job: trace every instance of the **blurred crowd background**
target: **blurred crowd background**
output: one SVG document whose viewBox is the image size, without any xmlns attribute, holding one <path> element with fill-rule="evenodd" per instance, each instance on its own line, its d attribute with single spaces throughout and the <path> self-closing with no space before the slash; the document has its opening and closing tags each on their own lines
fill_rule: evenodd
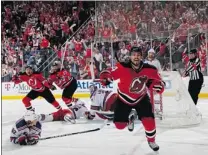
<svg viewBox="0 0 208 155">
<path fill-rule="evenodd" d="M 20 71 L 24 70 L 24 66 L 33 64 L 34 70 L 43 72 L 46 78 L 53 61 L 60 60 L 64 66 L 72 75 L 78 79 L 87 79 L 92 78 L 90 68 L 93 67 L 96 77 L 103 69 L 116 65 L 115 54 L 120 60 L 124 60 L 128 57 L 129 51 L 132 46 L 138 46 L 142 47 L 144 60 L 148 58 L 148 51 L 153 50 L 154 55 L 154 59 L 158 59 L 164 71 L 176 70 L 182 72 L 186 66 L 190 49 L 196 48 L 201 61 L 202 71 L 204 75 L 208 75 L 208 55 L 208 2 L 195 1 L 180 1 L 176 2 L 164 1 L 156 1 L 152 2 L 148 1 L 130 2 L 113 2 L 61 1 L 44 1 L 40 2 L 24 1 L 17 1 L 11 2 L 1 1 L 1 11 L 1 29 L 2 82 L 6 82 L 11 81 L 12 75 L 16 74 Z"/>
</svg>

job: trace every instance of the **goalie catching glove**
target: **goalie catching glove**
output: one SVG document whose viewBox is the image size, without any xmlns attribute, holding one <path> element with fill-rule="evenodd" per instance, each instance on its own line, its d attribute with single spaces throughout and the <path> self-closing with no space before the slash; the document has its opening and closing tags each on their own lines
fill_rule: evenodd
<svg viewBox="0 0 208 155">
<path fill-rule="evenodd" d="M 163 81 L 158 81 L 154 80 L 150 86 L 150 90 L 158 93 L 161 94 L 164 92 L 165 82 Z"/>
<path fill-rule="evenodd" d="M 110 84 L 113 80 L 113 79 L 110 72 L 107 70 L 105 70 L 101 72 L 100 75 L 100 83 L 104 86 L 106 86 Z"/>
</svg>

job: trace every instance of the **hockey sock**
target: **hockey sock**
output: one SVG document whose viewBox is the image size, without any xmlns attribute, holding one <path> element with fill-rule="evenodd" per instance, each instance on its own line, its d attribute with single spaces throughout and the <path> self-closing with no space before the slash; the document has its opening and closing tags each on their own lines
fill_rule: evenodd
<svg viewBox="0 0 208 155">
<path fill-rule="evenodd" d="M 60 108 L 61 110 L 61 107 L 57 101 L 55 99 L 55 101 L 51 103 L 55 108 L 59 110 Z"/>
<path fill-rule="evenodd" d="M 53 121 L 61 121 L 63 116 L 63 110 L 59 110 L 56 112 L 52 113 L 53 119 Z"/>
<path fill-rule="evenodd" d="M 79 100 L 77 98 L 73 98 L 72 96 L 72 98 L 68 98 L 62 97 L 63 102 L 64 101 L 68 108 L 70 108 L 72 106 L 72 102 L 77 102 Z"/>
<path fill-rule="evenodd" d="M 125 128 L 126 127 L 128 123 L 126 122 L 114 122 L 115 125 L 117 129 L 121 130 Z"/>
<path fill-rule="evenodd" d="M 150 117 L 144 117 L 146 118 L 142 118 L 142 123 L 144 127 L 147 139 L 148 142 L 153 142 L 155 141 L 156 131 L 155 122 L 154 118 Z"/>
<path fill-rule="evenodd" d="M 71 101 L 72 103 L 72 98 L 68 98 L 62 97 L 63 102 L 64 101 L 68 108 L 72 106 Z"/>
<path fill-rule="evenodd" d="M 30 102 L 32 99 L 26 96 L 26 97 L 23 98 L 22 101 L 24 105 L 27 110 L 32 110 L 32 106 Z"/>
</svg>

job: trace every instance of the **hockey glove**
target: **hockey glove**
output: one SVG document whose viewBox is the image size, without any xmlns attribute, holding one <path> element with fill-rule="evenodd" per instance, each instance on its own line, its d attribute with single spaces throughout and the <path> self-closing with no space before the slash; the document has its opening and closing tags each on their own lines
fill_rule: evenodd
<svg viewBox="0 0 208 155">
<path fill-rule="evenodd" d="M 84 113 L 84 117 L 89 120 L 93 120 L 95 117 L 95 115 L 93 115 L 88 111 L 87 111 Z"/>
<path fill-rule="evenodd" d="M 57 90 L 57 89 L 53 84 L 50 89 L 53 90 Z"/>
<path fill-rule="evenodd" d="M 112 77 L 109 71 L 105 70 L 106 71 L 102 71 L 100 74 L 100 81 L 103 86 L 105 86 L 109 85 L 112 81 L 113 78 Z"/>
<path fill-rule="evenodd" d="M 35 136 L 31 136 L 28 138 L 27 145 L 33 145 L 37 144 L 39 140 L 39 136 L 37 135 L 33 135 Z"/>
<path fill-rule="evenodd" d="M 12 78 L 12 80 L 13 82 L 17 80 L 18 78 L 17 74 L 16 76 L 15 74 Z"/>
<path fill-rule="evenodd" d="M 12 82 L 17 83 L 19 83 L 20 80 L 18 75 L 14 75 L 12 78 Z"/>
<path fill-rule="evenodd" d="M 17 138 L 19 144 L 22 145 L 27 145 L 28 139 L 27 141 L 27 136 L 23 134 L 23 136 L 22 134 L 19 138 L 18 136 L 18 140 Z"/>
<path fill-rule="evenodd" d="M 159 81 L 153 81 L 153 82 L 150 87 L 150 90 L 153 91 L 158 92 L 156 93 L 162 94 L 164 90 L 165 83 L 162 81 L 163 82 Z"/>
</svg>

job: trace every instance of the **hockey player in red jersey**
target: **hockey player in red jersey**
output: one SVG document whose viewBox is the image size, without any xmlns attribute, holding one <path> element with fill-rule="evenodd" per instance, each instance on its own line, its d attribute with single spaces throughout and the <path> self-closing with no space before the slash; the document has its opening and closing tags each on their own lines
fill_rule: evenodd
<svg viewBox="0 0 208 155">
<path fill-rule="evenodd" d="M 50 89 L 54 90 L 56 88 L 52 85 L 49 85 L 48 81 L 43 77 L 41 73 L 37 72 L 35 72 L 32 66 L 26 66 L 25 68 L 25 72 L 21 73 L 20 73 L 17 75 L 13 76 L 12 81 L 16 84 L 23 82 L 23 81 L 27 83 L 32 89 L 23 99 L 22 101 L 24 104 L 27 110 L 32 110 L 31 100 L 33 100 L 40 96 L 44 98 L 45 98 L 45 100 L 53 105 L 56 109 L 61 110 L 61 106 L 59 104 L 55 99 L 53 95 L 50 90 Z"/>
<path fill-rule="evenodd" d="M 61 89 L 63 89 L 62 98 L 62 99 L 69 108 L 72 104 L 72 102 L 77 102 L 78 100 L 77 98 L 73 98 L 73 95 L 77 88 L 77 80 L 72 76 L 71 75 L 67 70 L 63 69 L 61 69 L 61 62 L 59 61 L 55 61 L 52 66 L 50 73 L 51 73 L 48 79 L 49 82 L 52 86 L 53 82 Z"/>
<path fill-rule="evenodd" d="M 130 57 L 129 61 L 124 63 L 120 62 L 114 69 L 105 70 L 100 73 L 100 78 L 103 85 L 108 85 L 114 80 L 119 79 L 118 86 L 118 97 L 116 101 L 116 105 L 114 111 L 114 123 L 117 129 L 124 129 L 127 125 L 131 132 L 134 124 L 135 114 L 131 113 L 132 109 L 136 110 L 138 117 L 141 121 L 144 127 L 148 143 L 151 148 L 155 151 L 159 150 L 159 146 L 155 142 L 156 130 L 155 121 L 152 104 L 151 104 L 147 89 L 152 89 L 149 91 L 155 91 L 161 94 L 164 90 L 164 84 L 157 70 L 154 66 L 147 64 L 142 63 L 142 52 L 141 48 L 137 47 L 132 47 L 130 53 Z"/>
</svg>

